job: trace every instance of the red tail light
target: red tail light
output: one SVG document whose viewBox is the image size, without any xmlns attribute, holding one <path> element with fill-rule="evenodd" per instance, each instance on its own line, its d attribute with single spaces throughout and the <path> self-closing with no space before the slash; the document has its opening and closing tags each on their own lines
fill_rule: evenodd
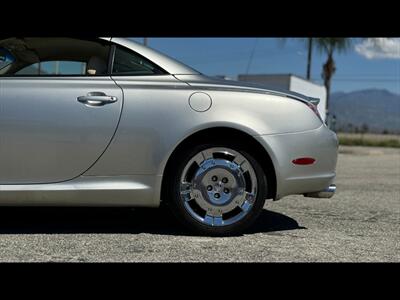
<svg viewBox="0 0 400 300">
<path fill-rule="evenodd" d="M 292 161 L 293 164 L 300 165 L 309 165 L 313 164 L 316 160 L 314 158 L 308 157 L 301 157 L 303 158 L 298 158 Z"/>
</svg>

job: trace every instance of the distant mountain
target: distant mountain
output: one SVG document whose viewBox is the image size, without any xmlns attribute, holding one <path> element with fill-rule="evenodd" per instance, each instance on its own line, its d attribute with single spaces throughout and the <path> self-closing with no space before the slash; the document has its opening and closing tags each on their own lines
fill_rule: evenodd
<svg viewBox="0 0 400 300">
<path fill-rule="evenodd" d="M 336 116 L 336 130 L 355 132 L 363 129 L 368 129 L 368 132 L 383 133 L 384 131 L 392 133 L 400 133 L 400 95 L 392 93 L 386 90 L 378 89 L 370 89 L 346 93 L 342 92 L 332 93 L 330 103 L 330 114 Z"/>
</svg>

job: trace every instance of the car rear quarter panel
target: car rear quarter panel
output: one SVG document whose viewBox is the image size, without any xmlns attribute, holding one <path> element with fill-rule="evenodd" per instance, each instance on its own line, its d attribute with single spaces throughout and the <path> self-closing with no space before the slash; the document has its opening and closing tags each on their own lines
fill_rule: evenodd
<svg viewBox="0 0 400 300">
<path fill-rule="evenodd" d="M 282 134 L 263 135 L 255 137 L 264 147 L 268 149 L 276 171 L 277 187 L 276 199 L 293 194 L 300 194 L 322 190 L 331 184 L 335 177 L 335 173 L 337 158 L 338 141 L 335 133 L 329 130 L 325 125 L 321 125 L 318 129 L 294 133 Z M 312 165 L 296 165 L 292 163 L 293 160 L 302 157 L 310 157 L 316 159 Z"/>
<path fill-rule="evenodd" d="M 161 175 L 170 155 L 180 142 L 194 133 L 203 129 L 215 127 L 228 127 L 238 129 L 253 136 L 299 132 L 318 128 L 322 123 L 309 108 L 302 102 L 282 97 L 253 92 L 243 92 L 220 88 L 208 89 L 200 86 L 192 87 L 172 76 L 156 76 L 152 77 L 113 77 L 117 84 L 124 90 L 124 105 L 119 126 L 116 135 L 107 150 L 99 160 L 85 175 L 93 175 L 97 176 L 106 175 Z M 192 109 L 188 102 L 190 95 L 196 92 L 206 92 L 212 99 L 212 107 L 205 112 L 197 112 Z"/>
</svg>

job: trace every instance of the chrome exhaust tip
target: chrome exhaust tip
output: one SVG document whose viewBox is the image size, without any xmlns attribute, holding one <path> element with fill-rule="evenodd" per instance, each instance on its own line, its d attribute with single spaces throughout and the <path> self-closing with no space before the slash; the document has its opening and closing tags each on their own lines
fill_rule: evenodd
<svg viewBox="0 0 400 300">
<path fill-rule="evenodd" d="M 316 192 L 312 192 L 303 194 L 305 196 L 303 197 L 318 198 L 332 198 L 336 191 L 336 185 L 333 184 L 321 191 Z"/>
</svg>

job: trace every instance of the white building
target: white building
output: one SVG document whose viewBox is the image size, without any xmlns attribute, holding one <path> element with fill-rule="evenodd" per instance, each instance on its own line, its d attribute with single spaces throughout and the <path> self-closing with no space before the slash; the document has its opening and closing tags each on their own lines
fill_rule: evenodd
<svg viewBox="0 0 400 300">
<path fill-rule="evenodd" d="M 318 106 L 318 110 L 324 122 L 326 118 L 326 101 L 327 95 L 326 88 L 322 85 L 320 85 L 295 75 L 289 74 L 260 74 L 252 75 L 238 75 L 238 80 L 248 82 L 267 85 L 272 88 L 283 89 L 291 91 L 311 97 L 318 98 L 321 100 Z"/>
</svg>

